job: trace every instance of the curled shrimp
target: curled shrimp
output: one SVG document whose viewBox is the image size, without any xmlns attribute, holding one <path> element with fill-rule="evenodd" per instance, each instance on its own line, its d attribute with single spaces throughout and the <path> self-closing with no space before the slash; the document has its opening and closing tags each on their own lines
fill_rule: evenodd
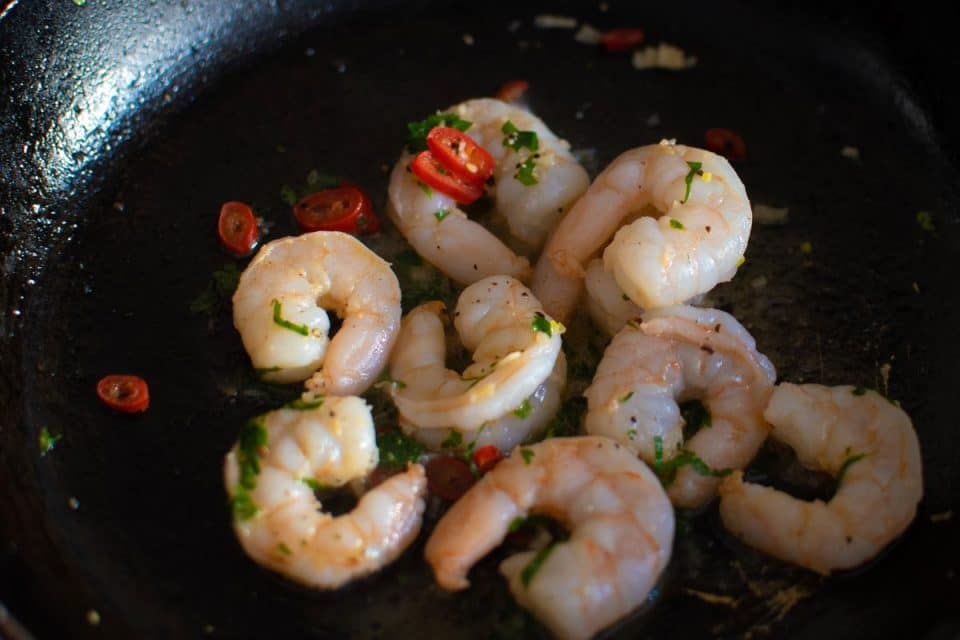
<svg viewBox="0 0 960 640">
<path fill-rule="evenodd" d="M 541 245 L 545 236 L 567 209 L 587 188 L 589 180 L 585 170 L 576 162 L 565 143 L 557 138 L 540 119 L 523 109 L 497 100 L 484 98 L 466 101 L 446 110 L 473 124 L 465 132 L 492 155 L 496 162 L 491 193 L 495 211 L 506 218 L 511 234 L 535 250 Z M 467 217 L 452 198 L 435 190 L 425 191 L 408 169 L 412 156 L 405 151 L 394 167 L 390 178 L 388 214 L 404 236 L 419 254 L 458 283 L 469 284 L 487 276 L 504 274 L 526 281 L 531 271 L 528 259 L 518 255 L 492 233 Z M 538 141 L 538 150 L 515 149 L 504 144 L 503 127 L 509 120 L 520 130 L 536 132 Z M 527 185 L 516 179 L 517 165 L 528 157 L 534 161 L 533 176 L 537 183 Z"/>
<path fill-rule="evenodd" d="M 348 395 L 362 392 L 376 379 L 385 365 L 399 328 L 401 312 L 399 284 L 389 265 L 356 239 L 346 233 L 317 231 L 299 236 L 275 240 L 263 246 L 241 276 L 233 301 L 234 322 L 255 368 L 261 370 L 263 379 L 273 382 L 293 382 L 310 378 L 306 387 L 321 394 Z M 326 310 L 333 310 L 344 322 L 332 340 L 328 336 L 331 323 Z"/>
<path fill-rule="evenodd" d="M 772 488 L 744 482 L 741 472 L 726 478 L 720 487 L 720 513 L 725 526 L 746 543 L 766 553 L 823 574 L 855 567 L 869 560 L 905 530 L 915 516 L 923 491 L 919 442 L 908 415 L 878 393 L 848 386 L 797 385 L 782 383 L 775 390 L 764 416 L 773 426 L 772 436 L 794 448 L 802 465 L 832 474 L 840 485 L 830 502 L 800 500 Z"/>
<path fill-rule="evenodd" d="M 753 459 L 770 430 L 762 415 L 777 376 L 771 362 L 756 350 L 754 339 L 735 318 L 719 310 L 680 306 L 648 311 L 642 324 L 627 324 L 607 347 L 590 387 L 583 393 L 589 402 L 584 424 L 587 433 L 612 437 L 652 465 L 668 463 L 686 450 L 708 466 L 709 474 L 697 464 L 680 465 L 667 491 L 675 506 L 698 508 L 714 497 L 723 471 L 744 467 Z M 699 398 L 707 410 L 710 419 L 685 443 L 680 402 Z"/>
<path fill-rule="evenodd" d="M 543 514 L 560 521 L 570 532 L 570 538 L 553 546 L 547 555 L 531 551 L 515 554 L 499 565 L 517 602 L 530 610 L 561 639 L 586 639 L 629 613 L 643 602 L 670 559 L 675 524 L 673 510 L 655 475 L 631 453 L 608 438 L 585 436 L 572 438 L 556 438 L 518 449 L 469 490 L 442 518 L 427 543 L 425 554 L 439 584 L 450 591 L 469 587 L 466 575 L 473 564 L 502 542 L 513 522 L 530 514 Z M 533 559 L 539 555 L 541 563 L 537 569 Z"/>
<path fill-rule="evenodd" d="M 473 352 L 473 362 L 460 374 L 446 367 L 446 346 L 442 314 L 444 304 L 437 302 L 426 303 L 412 310 L 403 320 L 399 339 L 390 359 L 390 375 L 396 382 L 389 389 L 403 421 L 418 428 L 451 428 L 461 431 L 476 431 L 489 421 L 497 420 L 521 406 L 553 372 L 561 347 L 562 326 L 543 314 L 539 303 L 521 282 L 508 276 L 490 276 L 467 287 L 458 298 L 454 323 L 464 347 Z"/>
<path fill-rule="evenodd" d="M 362 496 L 352 512 L 335 517 L 323 512 L 312 486 L 336 487 L 365 476 L 377 465 L 378 453 L 370 409 L 359 397 L 328 397 L 271 412 L 251 422 L 225 460 L 225 483 L 234 507 L 234 530 L 243 548 L 256 562 L 307 586 L 334 590 L 355 579 L 372 573 L 395 560 L 418 535 L 425 503 L 426 481 L 423 467 L 411 464 L 405 472 L 392 477 Z"/>
<path fill-rule="evenodd" d="M 550 374 L 521 405 L 497 419 L 485 423 L 480 429 L 466 430 L 435 428 L 420 428 L 408 423 L 401 416 L 400 427 L 405 433 L 415 438 L 431 451 L 462 452 L 468 449 L 494 445 L 501 451 L 509 451 L 519 444 L 533 441 L 542 436 L 560 407 L 562 393 L 566 383 L 567 361 L 562 350 L 558 355 L 555 366 Z M 459 437 L 453 436 L 454 432 L 459 433 Z"/>
<path fill-rule="evenodd" d="M 677 304 L 703 293 L 732 278 L 745 251 L 752 224 L 752 214 L 744 186 L 727 160 L 709 151 L 663 142 L 626 151 L 607 166 L 570 210 L 549 239 L 536 266 L 531 287 L 549 313 L 561 321 L 568 319 L 581 293 L 585 262 L 614 237 L 603 253 L 605 269 L 612 272 L 620 288 L 635 303 L 646 309 Z M 625 219 L 638 213 L 640 217 L 621 228 Z"/>
</svg>

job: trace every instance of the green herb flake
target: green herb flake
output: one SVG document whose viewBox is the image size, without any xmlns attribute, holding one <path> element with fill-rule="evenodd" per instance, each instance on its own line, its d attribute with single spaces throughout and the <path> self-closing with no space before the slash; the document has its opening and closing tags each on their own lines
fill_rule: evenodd
<svg viewBox="0 0 960 640">
<path fill-rule="evenodd" d="M 292 551 L 285 543 L 281 542 L 277 546 L 277 550 L 282 554 L 288 556 L 292 556 Z"/>
<path fill-rule="evenodd" d="M 408 134 L 406 145 L 408 152 L 413 153 L 423 151 L 427 149 L 426 138 L 429 133 L 434 127 L 441 126 L 446 126 L 455 128 L 461 131 L 465 131 L 470 127 L 472 123 L 461 118 L 453 113 L 442 113 L 432 115 L 421 121 L 415 122 L 411 122 L 407 124 Z"/>
<path fill-rule="evenodd" d="M 276 372 L 281 370 L 281 367 L 277 366 L 272 367 L 260 368 L 254 368 L 254 372 L 257 377 L 262 377 L 268 374 Z"/>
<path fill-rule="evenodd" d="M 628 402 L 634 395 L 634 391 L 630 391 L 630 392 L 618 399 L 619 404 L 624 404 Z"/>
<path fill-rule="evenodd" d="M 531 326 L 534 331 L 545 333 L 548 337 L 552 337 L 552 328 L 549 319 L 545 316 L 543 312 L 537 311 L 534 315 Z"/>
<path fill-rule="evenodd" d="M 52 451 L 63 436 L 62 434 L 52 434 L 46 426 L 42 426 L 38 438 L 41 458 Z"/>
<path fill-rule="evenodd" d="M 922 230 L 930 233 L 935 232 L 936 228 L 934 224 L 932 215 L 927 211 L 918 211 L 916 214 L 916 221 Z"/>
<path fill-rule="evenodd" d="M 663 466 L 663 438 L 660 436 L 654 436 L 654 444 L 655 458 L 654 460 L 655 468 L 659 468 Z"/>
<path fill-rule="evenodd" d="M 240 279 L 241 271 L 235 263 L 226 263 L 219 269 L 214 271 L 206 290 L 191 302 L 189 308 L 192 313 L 199 314 L 212 314 L 224 305 L 231 298 L 237 287 Z"/>
<path fill-rule="evenodd" d="M 303 484 L 309 487 L 313 492 L 328 490 L 333 488 L 320 482 L 313 478 L 307 477 L 301 477 L 300 480 Z"/>
<path fill-rule="evenodd" d="M 79 7 L 81 7 L 85 6 L 86 2 L 86 0 L 72 0 L 75 5 Z"/>
<path fill-rule="evenodd" d="M 256 479 L 260 472 L 260 450 L 267 445 L 267 435 L 264 416 L 259 416 L 249 420 L 242 429 L 238 440 L 236 458 L 240 473 L 239 483 L 242 488 L 252 490 L 256 485 Z"/>
<path fill-rule="evenodd" d="M 258 512 L 258 507 L 253 501 L 246 489 L 242 487 L 238 487 L 230 502 L 231 509 L 233 513 L 234 518 L 238 520 L 247 520 L 255 516 Z"/>
<path fill-rule="evenodd" d="M 450 211 L 444 208 L 442 208 L 433 213 L 438 221 L 441 222 L 449 215 L 450 215 Z"/>
<path fill-rule="evenodd" d="M 684 179 L 685 185 L 685 192 L 681 203 L 686 203 L 689 198 L 691 190 L 693 178 L 697 175 L 702 175 L 702 162 L 694 161 L 689 161 L 686 163 L 690 169 Z"/>
<path fill-rule="evenodd" d="M 508 529 L 508 533 L 513 533 L 519 530 L 525 526 L 527 522 L 527 517 L 517 516 L 510 523 Z"/>
<path fill-rule="evenodd" d="M 669 224 L 671 228 L 681 230 L 685 230 L 686 228 L 681 221 L 674 218 L 669 219 Z"/>
<path fill-rule="evenodd" d="M 314 168 L 309 171 L 306 177 L 306 184 L 313 190 L 324 190 L 338 187 L 343 183 L 340 177 L 323 173 Z"/>
<path fill-rule="evenodd" d="M 297 398 L 284 405 L 284 408 L 301 411 L 313 410 L 321 407 L 325 401 L 323 397 L 310 401 L 305 400 L 302 398 Z"/>
<path fill-rule="evenodd" d="M 411 462 L 417 462 L 424 452 L 422 445 L 417 441 L 399 431 L 390 431 L 377 436 L 377 443 L 380 454 L 381 464 L 388 467 L 397 468 L 402 468 Z"/>
<path fill-rule="evenodd" d="M 302 324 L 297 324 L 283 318 L 281 304 L 277 299 L 272 300 L 273 312 L 273 322 L 278 325 L 284 328 L 304 336 L 308 336 L 310 333 L 309 326 Z"/>
<path fill-rule="evenodd" d="M 521 581 L 524 587 L 528 587 L 530 582 L 541 567 L 548 558 L 556 545 L 552 544 L 539 550 L 521 572 Z"/>
<path fill-rule="evenodd" d="M 280 197 L 283 202 L 289 206 L 293 207 L 297 204 L 300 198 L 296 190 L 292 187 L 288 185 L 282 185 L 280 189 Z"/>
<path fill-rule="evenodd" d="M 803 241 L 800 246 L 800 252 L 804 254 L 808 255 L 812 253 L 813 249 L 812 243 L 809 241 Z"/>
<path fill-rule="evenodd" d="M 433 194 L 432 188 L 421 181 L 417 180 L 417 184 L 428 198 L 432 198 Z"/>
<path fill-rule="evenodd" d="M 839 487 L 848 469 L 855 463 L 865 458 L 867 454 L 862 453 L 850 456 L 844 461 L 839 470 L 836 477 L 836 482 Z"/>
<path fill-rule="evenodd" d="M 533 156 L 529 157 L 521 163 L 517 165 L 517 170 L 513 177 L 518 181 L 525 186 L 531 186 L 537 184 L 538 180 L 534 175 L 534 170 L 536 166 L 535 160 Z"/>
<path fill-rule="evenodd" d="M 535 452 L 531 449 L 525 447 L 520 449 L 520 452 L 525 464 L 529 465 L 531 461 L 535 456 Z"/>
<path fill-rule="evenodd" d="M 522 419 L 528 418 L 531 414 L 532 410 L 532 406 L 529 400 L 530 399 L 526 399 L 513 411 L 514 415 Z"/>
<path fill-rule="evenodd" d="M 638 434 L 638 430 L 634 429 L 629 429 L 626 433 L 628 437 L 630 440 L 634 440 Z"/>
<path fill-rule="evenodd" d="M 447 449 L 455 448 L 459 447 L 462 443 L 463 439 L 462 433 L 458 431 L 451 431 L 449 435 L 441 442 L 441 447 Z"/>
<path fill-rule="evenodd" d="M 713 477 L 723 477 L 729 475 L 733 470 L 728 468 L 724 469 L 713 469 L 695 454 L 689 451 L 681 449 L 677 456 L 666 462 L 663 457 L 663 438 L 655 435 L 654 440 L 655 455 L 654 470 L 664 487 L 669 487 L 675 479 L 678 470 L 684 466 L 689 466 L 697 473 L 702 476 Z"/>
<path fill-rule="evenodd" d="M 866 394 L 867 390 L 867 389 L 861 386 L 857 386 L 851 391 L 852 395 L 857 396 L 862 396 Z"/>
<path fill-rule="evenodd" d="M 536 131 L 521 131 L 509 120 L 502 126 L 501 131 L 507 135 L 503 138 L 502 145 L 517 151 L 525 148 L 533 152 L 539 151 L 539 141 Z"/>
</svg>

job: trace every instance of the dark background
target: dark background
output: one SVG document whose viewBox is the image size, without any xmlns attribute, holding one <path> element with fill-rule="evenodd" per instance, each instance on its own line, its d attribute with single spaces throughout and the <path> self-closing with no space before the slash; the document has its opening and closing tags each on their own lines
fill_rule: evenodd
<svg viewBox="0 0 960 640">
<path fill-rule="evenodd" d="M 713 512 L 698 517 L 679 541 L 658 602 L 618 630 L 623 637 L 731 637 L 767 633 L 777 637 L 958 637 L 957 519 L 934 525 L 929 516 L 960 508 L 955 417 L 957 214 L 957 16 L 924 3 L 856 7 L 849 3 L 691 3 L 674 6 L 613 2 L 605 13 L 594 3 L 483 3 L 124 1 L 47 0 L 14 5 L 0 22 L 0 598 L 38 637 L 377 637 L 384 635 L 507 637 L 543 633 L 511 603 L 493 560 L 480 564 L 468 593 L 451 597 L 434 589 L 416 548 L 382 575 L 337 594 L 307 594 L 258 569 L 243 557 L 228 528 L 218 465 L 243 419 L 277 400 L 243 379 L 246 361 L 224 311 L 208 320 L 191 315 L 186 308 L 224 262 L 205 216 L 227 198 L 256 202 L 274 224 L 272 238 L 295 230 L 276 193 L 315 166 L 340 168 L 370 189 L 381 211 L 385 197 L 383 165 L 395 161 L 405 122 L 518 77 L 530 79 L 532 108 L 576 146 L 594 148 L 599 167 L 625 148 L 671 135 L 694 144 L 708 126 L 730 126 L 746 136 L 751 160 L 737 167 L 755 202 L 791 207 L 791 223 L 782 228 L 756 227 L 742 275 L 716 293 L 715 303 L 743 319 L 784 379 L 880 387 L 879 364 L 893 362 L 890 390 L 914 418 L 924 449 L 926 496 L 915 527 L 874 566 L 826 581 L 751 555 L 726 538 Z M 543 12 L 578 16 L 600 28 L 643 25 L 652 41 L 673 41 L 701 57 L 697 69 L 679 74 L 633 71 L 627 62 L 572 42 L 572 33 L 534 31 L 529 18 Z M 134 369 L 149 378 L 156 403 L 146 415 L 130 419 L 110 414 L 93 400 L 91 387 L 103 373 Z M 742 604 L 734 611 L 685 596 L 687 588 L 734 595 Z M 36 439 L 41 425 L 66 435 L 54 452 L 40 458 Z M 775 597 L 792 589 L 812 593 L 780 620 Z M 936 232 L 917 229 L 917 210 L 933 211 Z M 838 157 L 846 143 L 862 149 L 862 166 Z M 89 609 L 101 612 L 100 627 L 84 621 Z M 796 250 L 805 240 L 816 249 L 807 259 Z M 762 275 L 769 283 L 759 296 L 751 284 Z M 0 635 L 17 632 L 0 616 Z M 664 124 L 646 126 L 654 112 Z"/>
</svg>

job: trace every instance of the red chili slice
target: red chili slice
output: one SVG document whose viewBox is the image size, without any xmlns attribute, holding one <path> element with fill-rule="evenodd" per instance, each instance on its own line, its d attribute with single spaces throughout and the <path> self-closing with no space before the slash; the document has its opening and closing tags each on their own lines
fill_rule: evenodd
<svg viewBox="0 0 960 640">
<path fill-rule="evenodd" d="M 126 413 L 144 412 L 149 406 L 149 392 L 147 384 L 143 378 L 133 375 L 121 375 L 116 374 L 106 376 L 99 381 L 96 388 L 100 400 L 114 410 Z"/>
<path fill-rule="evenodd" d="M 446 169 L 467 183 L 483 185 L 492 174 L 495 168 L 495 160 L 488 152 L 468 135 L 460 130 L 450 127 L 435 127 L 427 134 L 426 143 L 434 158 Z"/>
<path fill-rule="evenodd" d="M 461 459 L 448 456 L 437 456 L 428 461 L 425 467 L 429 492 L 446 501 L 457 501 L 474 483 L 475 479 L 467 463 Z"/>
<path fill-rule="evenodd" d="M 218 222 L 218 233 L 223 246 L 230 252 L 238 256 L 245 256 L 255 247 L 258 239 L 258 229 L 256 219 L 252 210 L 246 203 L 231 201 L 223 204 L 220 211 Z"/>
<path fill-rule="evenodd" d="M 705 132 L 705 143 L 707 148 L 716 153 L 723 155 L 731 160 L 742 160 L 746 158 L 746 150 L 745 143 L 742 137 L 736 133 L 728 129 L 722 128 L 711 128 Z"/>
<path fill-rule="evenodd" d="M 607 31 L 601 34 L 600 39 L 600 45 L 607 51 L 613 53 L 628 51 L 637 47 L 644 41 L 644 31 L 638 28 L 619 28 Z"/>
<path fill-rule="evenodd" d="M 525 94 L 529 87 L 529 83 L 524 80 L 513 80 L 503 84 L 495 94 L 496 99 L 506 102 L 516 102 Z"/>
<path fill-rule="evenodd" d="M 461 204 L 471 204 L 481 197 L 483 193 L 483 185 L 470 183 L 465 181 L 445 168 L 429 151 L 424 151 L 418 154 L 410 166 L 411 170 L 416 177 L 427 186 L 453 198 L 457 202 Z"/>
<path fill-rule="evenodd" d="M 485 473 L 493 469 L 504 457 L 498 448 L 494 445 L 488 445 L 476 449 L 473 454 L 472 459 L 477 468 L 481 473 Z"/>
<path fill-rule="evenodd" d="M 294 214 L 301 229 L 308 232 L 317 231 L 339 231 L 357 235 L 376 233 L 380 228 L 379 220 L 374 213 L 370 199 L 359 187 L 343 182 L 340 186 L 313 193 L 300 200 L 294 207 Z"/>
</svg>

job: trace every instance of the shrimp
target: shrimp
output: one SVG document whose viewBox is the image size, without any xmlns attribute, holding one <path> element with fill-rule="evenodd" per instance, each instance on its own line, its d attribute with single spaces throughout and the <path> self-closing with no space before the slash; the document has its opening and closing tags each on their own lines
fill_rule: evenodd
<svg viewBox="0 0 960 640">
<path fill-rule="evenodd" d="M 491 193 L 495 210 L 505 217 L 512 235 L 535 250 L 542 244 L 545 236 L 567 209 L 587 188 L 589 181 L 586 171 L 574 159 L 566 143 L 558 139 L 539 118 L 520 108 L 492 99 L 474 99 L 454 106 L 446 110 L 472 123 L 466 132 L 497 161 Z M 527 258 L 517 255 L 492 233 L 476 222 L 471 221 L 452 198 L 436 191 L 425 191 L 407 169 L 414 156 L 404 151 L 390 176 L 388 214 L 404 236 L 419 254 L 458 283 L 469 284 L 491 275 L 509 275 L 525 281 L 531 274 Z M 509 121 L 522 131 L 532 131 L 537 134 L 538 146 L 536 153 L 526 149 L 516 150 L 505 145 L 502 127 Z M 517 165 L 529 157 L 535 161 L 535 184 L 525 185 L 514 177 Z M 449 213 L 444 216 L 436 216 L 441 209 Z"/>
<path fill-rule="evenodd" d="M 745 466 L 753 459 L 770 430 L 762 415 L 777 376 L 771 362 L 756 350 L 755 341 L 736 319 L 720 310 L 678 306 L 647 312 L 643 324 L 628 324 L 607 347 L 590 387 L 584 393 L 589 405 L 584 421 L 587 433 L 612 437 L 651 465 L 670 461 L 685 449 L 707 465 L 712 473 L 695 464 L 681 465 L 667 490 L 672 502 L 679 507 L 698 508 L 714 497 L 721 472 Z M 710 415 L 698 432 L 685 443 L 679 402 L 700 398 Z"/>
<path fill-rule="evenodd" d="M 635 303 L 646 309 L 677 304 L 732 278 L 745 251 L 752 224 L 752 213 L 744 186 L 726 159 L 710 152 L 663 141 L 659 144 L 640 147 L 621 154 L 595 179 L 585 194 L 576 202 L 548 240 L 534 273 L 531 287 L 549 313 L 560 321 L 566 321 L 578 302 L 585 273 L 583 264 L 600 250 L 616 231 L 616 236 L 603 253 L 604 267 L 612 272 L 620 288 Z M 621 228 L 624 219 L 633 214 L 642 214 L 635 221 Z"/>
<path fill-rule="evenodd" d="M 617 284 L 611 273 L 605 270 L 601 259 L 593 259 L 588 263 L 585 273 L 586 307 L 596 326 L 612 337 L 624 327 L 628 321 L 641 317 L 642 309 L 631 301 L 622 291 Z"/>
<path fill-rule="evenodd" d="M 523 552 L 507 558 L 499 565 L 515 598 L 549 627 L 560 639 L 586 639 L 629 613 L 644 601 L 670 559 L 675 524 L 673 509 L 659 482 L 649 468 L 614 441 L 600 437 L 554 438 L 517 450 L 479 481 L 442 517 L 426 545 L 425 554 L 439 584 L 450 591 L 469 587 L 466 575 L 472 565 L 503 541 L 512 522 L 533 513 L 554 517 L 570 530 L 569 540 L 555 544 L 549 552 Z"/>
<path fill-rule="evenodd" d="M 382 371 L 398 333 L 401 313 L 399 284 L 389 265 L 352 236 L 344 233 L 319 231 L 295 237 L 279 239 L 266 244 L 243 272 L 233 299 L 234 324 L 255 367 L 264 372 L 263 379 L 272 382 L 294 382 L 309 378 L 307 388 L 321 394 L 348 395 L 363 392 Z M 330 323 L 326 309 L 332 310 L 344 321 L 333 339 L 328 338 Z"/>
<path fill-rule="evenodd" d="M 838 488 L 830 502 L 799 500 L 777 490 L 743 481 L 742 473 L 731 474 L 720 486 L 720 513 L 725 526 L 744 542 L 766 553 L 825 575 L 837 569 L 853 568 L 869 560 L 905 530 L 915 516 L 923 490 L 919 442 L 908 415 L 878 393 L 848 386 L 828 387 L 814 384 L 798 385 L 782 383 L 775 390 L 764 416 L 773 426 L 772 436 L 793 447 L 804 467 L 825 471 L 837 478 Z"/>
<path fill-rule="evenodd" d="M 563 327 L 542 313 L 540 304 L 521 282 L 508 276 L 490 276 L 467 287 L 458 298 L 454 324 L 464 346 L 473 353 L 473 362 L 460 374 L 446 368 L 444 327 L 441 317 L 444 308 L 441 302 L 430 302 L 413 309 L 403 320 L 399 338 L 390 360 L 391 394 L 403 421 L 418 428 L 451 428 L 462 431 L 476 431 L 489 421 L 497 420 L 521 406 L 552 373 L 560 352 Z"/>
<path fill-rule="evenodd" d="M 400 419 L 400 427 L 405 433 L 415 438 L 431 451 L 459 452 L 494 444 L 500 451 L 509 451 L 519 444 L 536 440 L 543 434 L 560 407 L 562 393 L 566 383 L 567 361 L 561 349 L 551 373 L 520 406 L 497 419 L 487 422 L 480 429 L 467 431 L 437 428 L 421 429 Z M 455 431 L 461 435 L 451 439 Z"/>
<path fill-rule="evenodd" d="M 378 453 L 370 410 L 361 398 L 328 396 L 309 403 L 296 403 L 296 407 L 272 411 L 250 422 L 225 461 L 225 483 L 234 507 L 234 530 L 243 548 L 255 561 L 309 587 L 334 590 L 352 580 L 374 572 L 396 559 L 418 535 L 425 505 L 426 481 L 423 467 L 411 464 L 405 472 L 392 477 L 362 496 L 352 512 L 335 517 L 323 512 L 310 484 L 337 487 L 364 476 L 378 464 Z"/>
</svg>

